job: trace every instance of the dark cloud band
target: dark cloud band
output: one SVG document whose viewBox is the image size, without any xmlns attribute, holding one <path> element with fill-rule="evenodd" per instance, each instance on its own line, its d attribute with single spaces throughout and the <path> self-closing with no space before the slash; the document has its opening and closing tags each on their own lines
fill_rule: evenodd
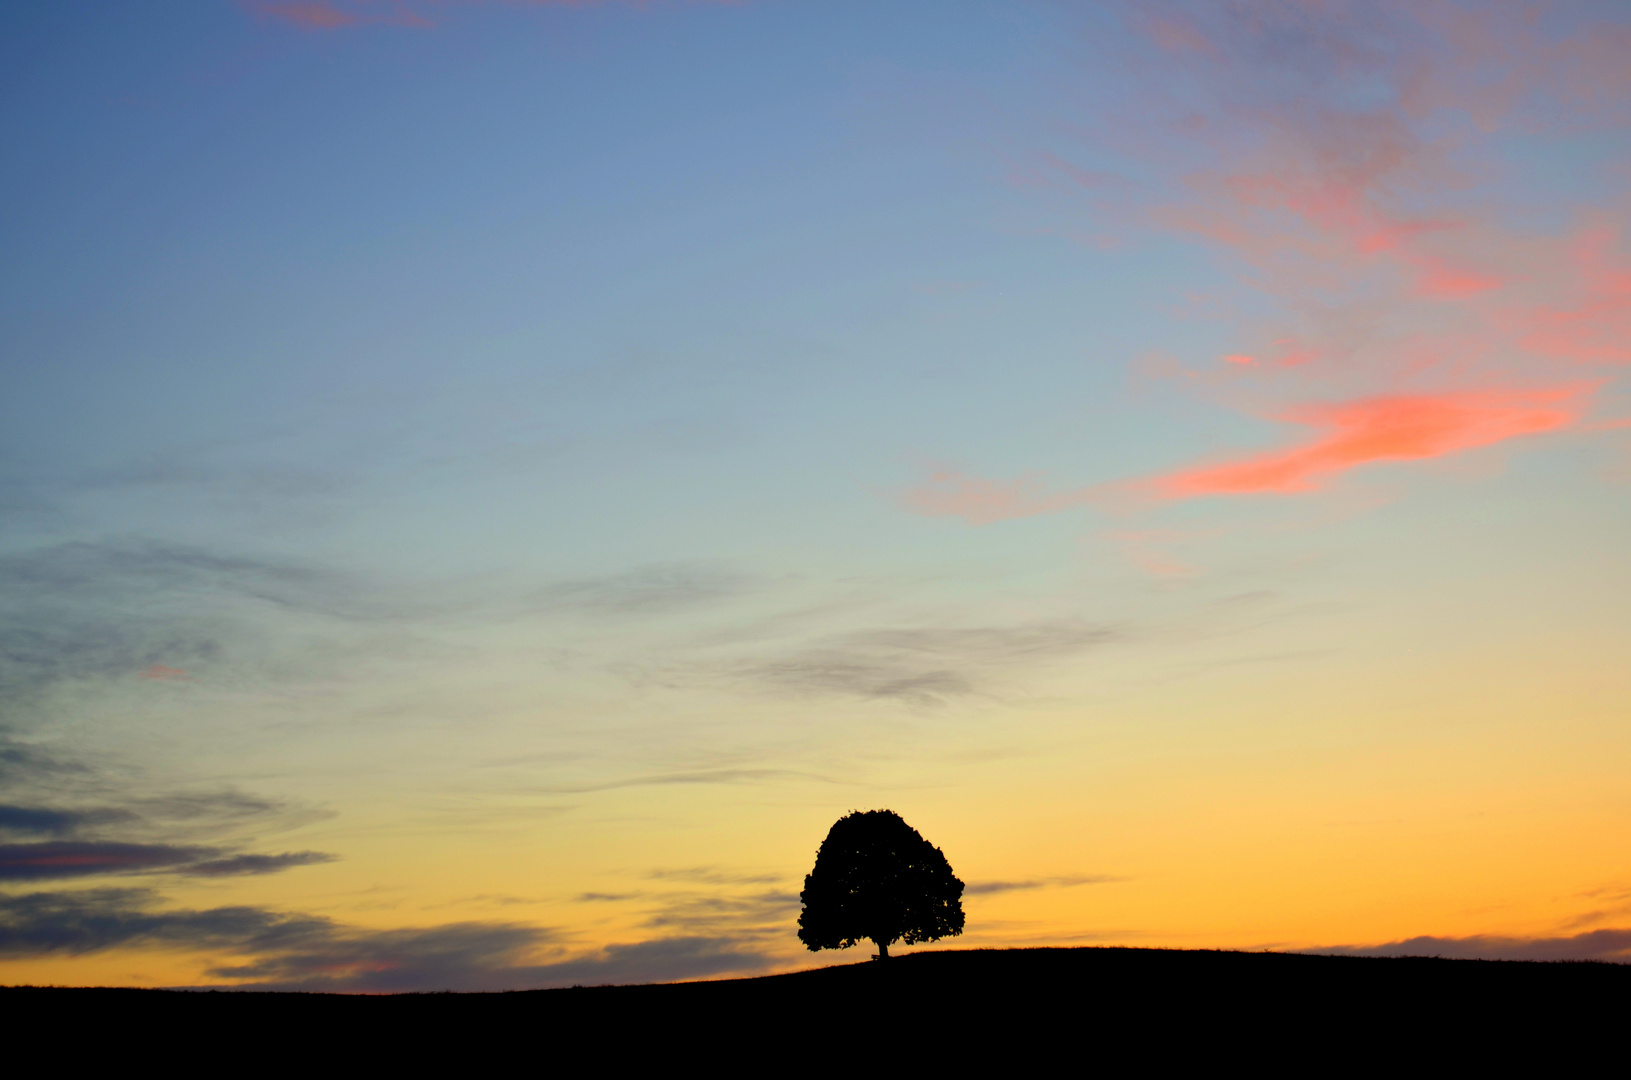
<svg viewBox="0 0 1631 1080">
<path fill-rule="evenodd" d="M 139 873 L 165 872 L 195 876 L 229 876 L 271 873 L 296 866 L 332 861 L 335 856 L 313 851 L 272 855 L 230 854 L 208 847 L 88 841 L 49 841 L 36 843 L 0 845 L 0 882 L 57 879 Z"/>
<path fill-rule="evenodd" d="M 593 983 L 664 981 L 763 970 L 772 958 L 738 938 L 694 934 L 612 945 L 572 958 L 550 928 L 498 922 L 470 922 L 382 931 L 347 926 L 328 919 L 243 906 L 198 910 L 156 910 L 159 896 L 146 889 L 103 889 L 0 897 L 0 957 L 83 955 L 127 946 L 216 952 L 238 958 L 209 968 L 208 975 L 240 986 L 267 989 L 367 992 L 449 989 L 497 990 Z M 559 958 L 536 962 L 539 953 Z"/>
</svg>

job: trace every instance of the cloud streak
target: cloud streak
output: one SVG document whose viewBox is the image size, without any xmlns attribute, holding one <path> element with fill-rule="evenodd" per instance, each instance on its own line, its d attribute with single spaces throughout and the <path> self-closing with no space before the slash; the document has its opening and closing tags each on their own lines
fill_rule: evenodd
<svg viewBox="0 0 1631 1080">
<path fill-rule="evenodd" d="M 729 669 L 727 678 L 770 692 L 820 696 L 834 695 L 932 705 L 981 692 L 982 685 L 1014 670 L 1056 661 L 1113 643 L 1126 635 L 1122 628 L 1075 621 L 1062 621 L 1012 626 L 878 629 L 837 636 L 784 655 L 739 662 Z"/>
<path fill-rule="evenodd" d="M 816 774 L 791 770 L 762 768 L 758 769 L 718 769 L 679 771 L 645 775 L 623 779 L 543 789 L 551 794 L 579 794 L 635 787 L 658 786 L 679 786 L 750 783 L 776 779 L 795 778 L 831 783 L 829 779 Z"/>
<path fill-rule="evenodd" d="M 236 791 L 133 793 L 127 772 L 109 773 L 16 740 L 10 733 L 0 729 L 0 778 L 10 792 L 39 801 L 0 804 L 0 838 L 13 842 L 0 844 L 0 883 L 140 874 L 213 878 L 272 874 L 298 867 L 334 861 L 335 856 L 317 851 L 246 852 L 243 834 L 246 829 L 287 828 L 323 815 L 318 811 Z"/>
<path fill-rule="evenodd" d="M 88 826 L 127 820 L 133 816 L 127 811 L 106 810 L 69 810 L 8 804 L 0 804 L 0 833 L 59 836 Z"/>
<path fill-rule="evenodd" d="M 747 591 L 752 584 L 752 578 L 726 568 L 708 565 L 676 563 L 645 567 L 622 574 L 561 582 L 532 594 L 529 605 L 545 611 L 568 610 L 619 616 L 647 616 L 687 610 L 735 597 Z"/>
<path fill-rule="evenodd" d="M 400 0 L 387 0 L 388 11 L 351 4 L 337 6 L 324 0 L 266 0 L 245 5 L 261 17 L 309 31 L 330 31 L 369 25 L 427 28 L 435 25 L 430 19 L 416 12 Z"/>
<path fill-rule="evenodd" d="M 193 910 L 160 909 L 158 896 L 146 889 L 98 889 L 0 896 L 0 957 L 76 956 L 127 948 L 155 948 L 220 956 L 205 970 L 222 985 L 264 989 L 342 992 L 400 992 L 444 989 L 474 991 L 601 983 L 658 981 L 760 971 L 772 962 L 770 956 L 736 936 L 685 934 L 607 945 L 569 956 L 559 933 L 549 928 L 506 922 L 468 922 L 374 931 L 319 917 L 246 906 Z"/>
<path fill-rule="evenodd" d="M 1578 420 L 1591 385 L 1575 385 L 1543 390 L 1383 396 L 1334 405 L 1301 406 L 1281 418 L 1323 431 L 1315 440 L 1293 447 L 1223 463 L 1183 470 L 1148 481 L 1148 488 L 1162 498 L 1259 493 L 1292 493 L 1316 490 L 1331 478 L 1359 466 L 1383 462 L 1413 461 L 1444 456 L 1522 436 L 1558 430 Z"/>
<path fill-rule="evenodd" d="M 1002 881 L 972 882 L 965 886 L 964 895 L 994 895 L 1057 888 L 1066 888 L 1094 884 L 1116 883 L 1127 879 L 1106 875 L 1071 875 L 1013 881 Z"/>
<path fill-rule="evenodd" d="M 157 695 L 162 688 L 209 687 L 225 675 L 237 681 L 331 673 L 342 656 L 374 655 L 420 647 L 404 628 L 450 613 L 455 606 L 433 600 L 428 589 L 394 590 L 359 575 L 298 561 L 229 553 L 139 537 L 120 537 L 52 545 L 0 555 L 0 708 L 15 724 L 44 709 L 57 691 L 132 682 Z"/>
<path fill-rule="evenodd" d="M 393 618 L 425 610 L 421 607 L 408 607 L 379 588 L 352 576 L 326 567 L 273 558 L 221 553 L 196 546 L 139 537 L 115 537 L 94 541 L 76 541 L 0 555 L 0 577 L 7 601 L 20 605 L 38 605 L 49 601 L 103 605 L 118 602 L 150 603 L 155 596 L 220 595 L 266 603 L 279 608 L 355 620 Z"/>
<path fill-rule="evenodd" d="M 654 869 L 641 876 L 656 888 L 627 891 L 583 893 L 576 898 L 583 903 L 611 903 L 629 906 L 643 913 L 641 926 L 670 936 L 664 939 L 696 942 L 733 943 L 728 951 L 734 954 L 771 955 L 779 951 L 778 945 L 791 941 L 800 905 L 799 894 L 784 887 L 782 875 L 704 867 Z"/>
<path fill-rule="evenodd" d="M 232 854 L 210 847 L 94 841 L 48 841 L 33 843 L 0 845 L 0 882 L 162 872 L 190 876 L 216 877 L 267 874 L 295 867 L 333 861 L 333 855 L 312 851 L 275 854 Z"/>
</svg>

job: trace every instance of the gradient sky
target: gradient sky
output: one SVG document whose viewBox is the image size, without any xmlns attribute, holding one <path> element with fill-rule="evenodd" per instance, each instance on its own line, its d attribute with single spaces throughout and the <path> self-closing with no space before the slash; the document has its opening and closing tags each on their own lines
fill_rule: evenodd
<svg viewBox="0 0 1631 1080">
<path fill-rule="evenodd" d="M 1631 960 L 1631 15 L 1622 4 L 749 0 L 726 2 L 195 2 L 11 4 L 0 15 L 0 529 L 0 982 L 470 990 L 749 973 L 861 958 L 801 950 L 796 893 L 830 822 L 851 809 L 891 807 L 942 849 L 969 887 L 960 945 L 1123 944 Z"/>
</svg>

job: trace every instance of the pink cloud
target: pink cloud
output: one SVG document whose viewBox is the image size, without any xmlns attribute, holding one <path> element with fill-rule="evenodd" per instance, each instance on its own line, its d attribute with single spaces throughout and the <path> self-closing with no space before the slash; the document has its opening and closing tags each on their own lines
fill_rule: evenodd
<svg viewBox="0 0 1631 1080">
<path fill-rule="evenodd" d="M 1592 386 L 1575 385 L 1532 391 L 1450 392 L 1432 395 L 1382 396 L 1334 405 L 1306 406 L 1286 414 L 1282 419 L 1315 427 L 1324 433 L 1307 443 L 1215 465 L 1192 467 L 1148 481 L 1148 488 L 1167 499 L 1211 495 L 1316 491 L 1329 478 L 1360 466 L 1383 461 L 1412 461 L 1444 456 L 1522 436 L 1560 429 L 1576 422 Z"/>
<path fill-rule="evenodd" d="M 326 31 L 371 25 L 428 28 L 435 25 L 433 21 L 417 12 L 404 0 L 387 0 L 371 3 L 366 0 L 355 0 L 337 5 L 326 0 L 248 0 L 245 6 L 258 15 L 305 30 Z"/>
<path fill-rule="evenodd" d="M 154 664 L 140 673 L 139 677 L 148 680 L 189 680 L 190 676 L 185 670 L 158 664 Z"/>
<path fill-rule="evenodd" d="M 1374 293 L 1391 279 L 1403 298 L 1465 302 L 1530 277 L 1529 255 L 1501 228 L 1501 218 L 1466 197 L 1493 167 L 1477 157 L 1488 132 L 1507 124 L 1568 128 L 1621 122 L 1631 110 L 1631 75 L 1601 42 L 1631 43 L 1631 25 L 1582 25 L 1559 37 L 1515 7 L 1460 5 L 1434 0 L 1408 5 L 1177 2 L 1144 20 L 1147 36 L 1160 52 L 1184 51 L 1183 68 L 1161 67 L 1168 83 L 1145 97 L 1168 105 L 1123 125 L 1144 132 L 1170 132 L 1168 144 L 1135 150 L 1163 158 L 1183 193 L 1148 209 L 1156 226 L 1190 234 L 1227 249 L 1259 272 L 1258 284 L 1291 296 Z"/>
<path fill-rule="evenodd" d="M 1207 496 L 1302 493 L 1320 490 L 1328 481 L 1355 468 L 1378 463 L 1417 461 L 1443 457 L 1525 436 L 1561 430 L 1577 425 L 1598 383 L 1577 383 L 1532 390 L 1449 391 L 1408 395 L 1385 395 L 1332 404 L 1304 405 L 1287 411 L 1277 418 L 1317 429 L 1317 437 L 1294 446 L 1217 463 L 1192 466 L 1149 479 L 1123 484 L 1095 485 L 1050 494 L 1033 475 L 1010 480 L 992 480 L 949 470 L 935 472 L 924 485 L 901 492 L 900 503 L 919 515 L 960 517 L 973 526 L 1043 515 L 1092 504 L 1107 506 L 1150 498 L 1168 501 Z M 1114 533 L 1134 562 L 1156 576 L 1189 574 L 1193 568 L 1150 546 L 1152 541 L 1169 541 L 1178 534 L 1146 530 Z M 1617 429 L 1624 423 L 1581 425 L 1583 431 Z"/>
<path fill-rule="evenodd" d="M 311 0 L 311 2 L 259 3 L 253 5 L 253 10 L 270 18 L 306 29 L 328 30 L 357 24 L 359 20 L 357 15 L 337 9 L 321 0 Z"/>
<path fill-rule="evenodd" d="M 1319 359 L 1321 355 L 1320 350 L 1308 346 L 1294 338 L 1280 338 L 1272 342 L 1279 354 L 1274 358 L 1274 362 L 1281 367 L 1293 367 L 1303 365 Z"/>
<path fill-rule="evenodd" d="M 1419 295 L 1433 299 L 1460 299 L 1498 288 L 1503 284 L 1502 278 L 1492 274 L 1479 272 L 1471 269 L 1454 267 L 1442 259 L 1419 258 L 1412 260 L 1420 271 L 1416 286 Z"/>
<path fill-rule="evenodd" d="M 1210 245 L 1239 284 L 1268 299 L 1279 314 L 1259 315 L 1214 362 L 1191 368 L 1173 357 L 1149 372 L 1226 407 L 1306 426 L 1311 436 L 1288 447 L 1218 462 L 1191 464 L 1162 476 L 1050 494 L 1032 477 L 1003 481 L 943 472 L 902 499 L 914 512 L 957 516 L 976 524 L 1053 512 L 1120 496 L 1168 501 L 1199 496 L 1315 492 L 1352 469 L 1383 462 L 1421 462 L 1548 431 L 1607 431 L 1581 419 L 1599 383 L 1580 382 L 1579 366 L 1631 364 L 1631 259 L 1622 254 L 1621 220 L 1600 210 L 1581 227 L 1544 230 L 1529 205 L 1505 205 L 1492 184 L 1506 165 L 1491 135 L 1515 126 L 1532 135 L 1620 126 L 1631 118 L 1631 25 L 1528 16 L 1519 8 L 1425 0 L 1407 5 L 1177 0 L 1135 12 L 1152 49 L 1126 70 L 1130 79 L 1160 75 L 1102 142 L 1115 141 L 1164 181 L 1114 212 Z M 1104 211 L 1102 176 L 1077 177 L 1081 200 Z M 1073 174 L 1052 154 L 1041 157 L 1055 172 Z M 1538 208 L 1555 213 L 1558 196 L 1543 194 Z"/>
<path fill-rule="evenodd" d="M 1584 229 L 1574 242 L 1570 255 L 1583 287 L 1577 304 L 1566 307 L 1540 305 L 1527 314 L 1522 339 L 1522 346 L 1540 355 L 1579 364 L 1631 364 L 1631 264 L 1615 259 L 1619 232 L 1599 223 Z"/>
</svg>

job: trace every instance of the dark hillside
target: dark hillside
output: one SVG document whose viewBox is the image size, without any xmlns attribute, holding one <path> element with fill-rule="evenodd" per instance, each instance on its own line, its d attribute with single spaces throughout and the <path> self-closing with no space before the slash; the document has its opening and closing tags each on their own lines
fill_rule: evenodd
<svg viewBox="0 0 1631 1080">
<path fill-rule="evenodd" d="M 772 1044 L 820 1055 L 857 1042 L 949 1055 L 1003 1047 L 1020 1056 L 1052 1046 L 1138 1042 L 1143 1054 L 1188 1056 L 1219 1045 L 1260 1054 L 1314 1038 L 1348 1053 L 1387 1055 L 1425 1038 L 1476 1056 L 1556 1038 L 1569 1054 L 1617 1029 L 1631 999 L 1631 965 L 1328 957 L 1291 954 L 1108 948 L 1006 950 L 939 950 L 791 974 L 725 981 L 473 994 L 343 995 L 18 988 L 0 990 L 0 1001 L 14 1047 L 16 1035 L 80 1032 L 129 1047 L 181 1038 L 206 1057 L 222 1046 L 254 1046 L 273 1056 L 348 1045 L 362 1055 L 495 1054 L 515 1040 L 540 1046 L 596 1046 L 622 1059 L 680 1055 Z"/>
</svg>

